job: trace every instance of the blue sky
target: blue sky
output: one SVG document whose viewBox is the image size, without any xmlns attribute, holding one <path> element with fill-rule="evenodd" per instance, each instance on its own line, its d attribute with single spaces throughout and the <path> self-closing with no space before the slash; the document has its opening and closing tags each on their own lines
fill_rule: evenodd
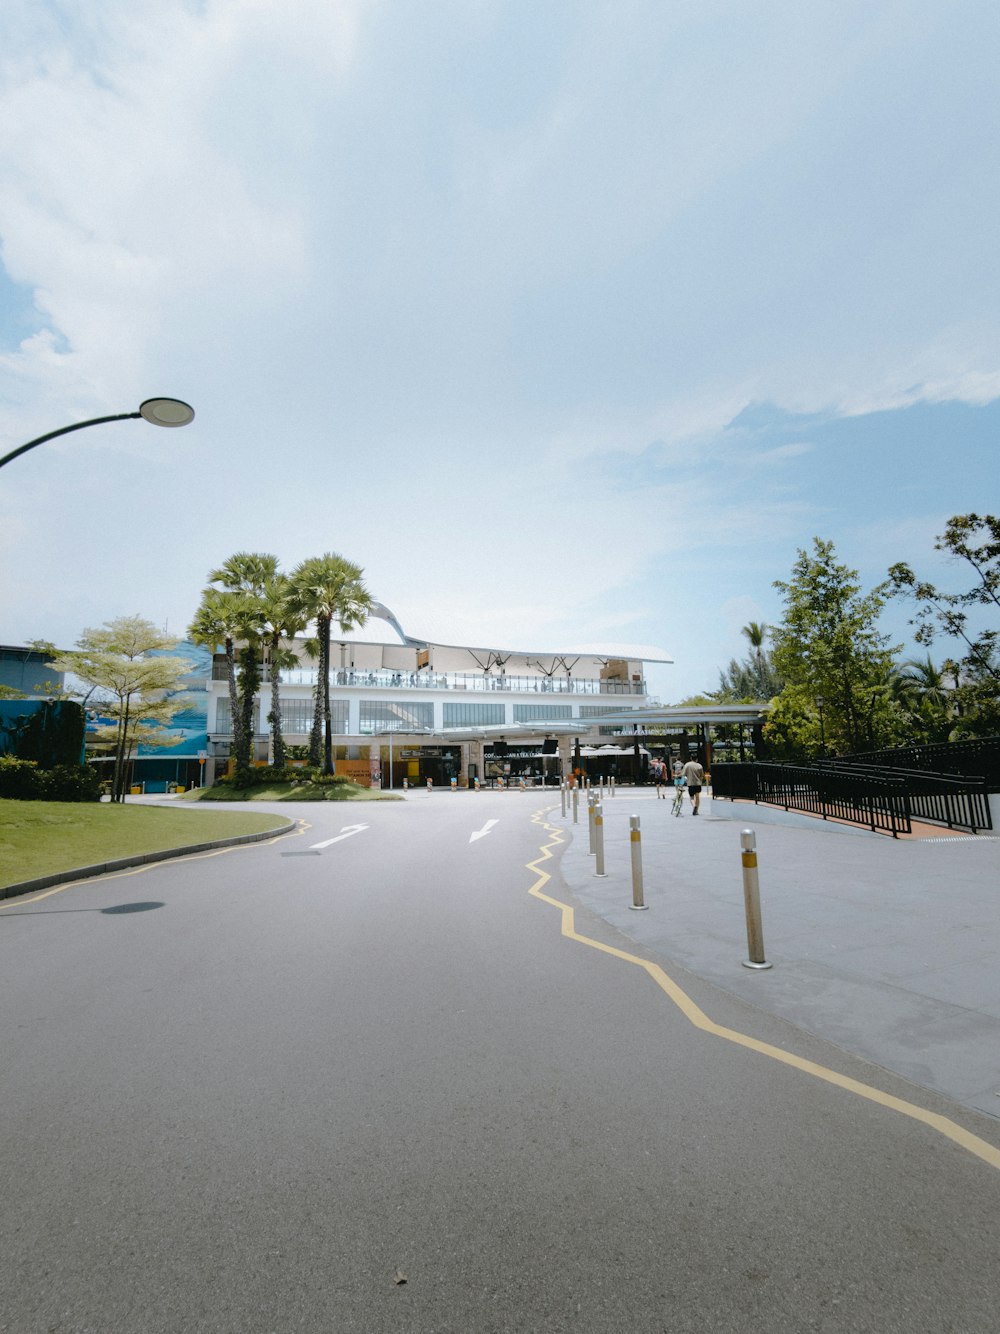
<svg viewBox="0 0 1000 1334">
<path fill-rule="evenodd" d="M 195 404 L 196 423 L 176 433 L 129 422 L 83 432 L 25 455 L 0 474 L 0 639 L 73 641 L 83 627 L 135 611 L 180 632 L 192 615 L 207 571 L 237 549 L 273 550 L 286 565 L 331 548 L 364 565 L 371 588 L 412 633 L 446 641 L 556 650 L 598 645 L 662 647 L 677 663 L 650 675 L 664 701 L 707 687 L 741 646 L 740 625 L 781 615 L 773 584 L 818 534 L 871 586 L 899 558 L 948 581 L 932 544 L 950 513 L 996 510 L 994 451 L 1000 408 L 997 67 L 1000 10 L 975 0 L 746 5 L 735 0 L 287 0 L 279 7 L 261 0 L 6 0 L 0 71 L 0 452 L 69 421 L 134 409 L 144 397 L 171 393 Z M 892 607 L 885 628 L 904 640 L 907 615 Z"/>
</svg>

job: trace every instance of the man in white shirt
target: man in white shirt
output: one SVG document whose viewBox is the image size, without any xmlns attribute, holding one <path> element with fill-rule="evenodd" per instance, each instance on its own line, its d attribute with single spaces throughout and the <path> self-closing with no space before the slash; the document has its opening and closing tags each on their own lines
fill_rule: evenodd
<svg viewBox="0 0 1000 1334">
<path fill-rule="evenodd" d="M 699 814 L 700 794 L 705 776 L 703 766 L 696 760 L 689 760 L 683 767 L 683 776 L 686 782 L 692 805 L 692 815 Z"/>
</svg>

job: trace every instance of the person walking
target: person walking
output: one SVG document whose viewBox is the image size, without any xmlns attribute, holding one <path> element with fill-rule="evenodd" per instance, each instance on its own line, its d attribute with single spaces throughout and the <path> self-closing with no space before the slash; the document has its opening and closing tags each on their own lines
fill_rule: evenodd
<svg viewBox="0 0 1000 1334">
<path fill-rule="evenodd" d="M 700 795 L 705 775 L 703 767 L 697 760 L 689 760 L 683 767 L 682 771 L 690 797 L 692 806 L 692 812 L 694 816 L 699 815 Z"/>
<path fill-rule="evenodd" d="M 664 762 L 660 760 L 653 760 L 652 767 L 653 775 L 657 799 L 666 799 L 667 768 Z"/>
</svg>

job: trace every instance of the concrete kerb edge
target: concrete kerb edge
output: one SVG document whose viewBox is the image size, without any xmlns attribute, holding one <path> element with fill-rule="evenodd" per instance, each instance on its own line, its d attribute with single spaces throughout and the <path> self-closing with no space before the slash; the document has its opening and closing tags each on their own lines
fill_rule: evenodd
<svg viewBox="0 0 1000 1334">
<path fill-rule="evenodd" d="M 268 830 L 218 840 L 151 852 L 75 869 L 6 886 L 0 886 L 0 899 L 11 898 L 78 880 L 93 878 L 125 869 L 233 846 L 262 841 L 291 832 L 298 827 L 298 822 L 291 818 L 288 824 Z"/>
</svg>

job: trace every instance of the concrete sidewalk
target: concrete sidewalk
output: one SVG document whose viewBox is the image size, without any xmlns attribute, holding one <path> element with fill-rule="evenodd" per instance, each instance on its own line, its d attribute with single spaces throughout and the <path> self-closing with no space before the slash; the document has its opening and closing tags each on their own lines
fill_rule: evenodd
<svg viewBox="0 0 1000 1334">
<path fill-rule="evenodd" d="M 949 835 L 904 841 L 799 817 L 785 824 L 783 813 L 745 803 L 703 801 L 700 817 L 693 819 L 688 801 L 680 818 L 671 817 L 671 802 L 631 788 L 603 802 L 607 879 L 595 879 L 595 859 L 589 854 L 585 799 L 581 800 L 578 826 L 556 806 L 549 821 L 567 834 L 560 869 L 571 894 L 669 968 L 672 962 L 755 1005 L 872 1062 L 1000 1119 L 1000 838 Z M 748 970 L 740 837 L 744 827 L 756 831 L 767 971 Z M 640 815 L 646 912 L 632 911 L 629 814 Z"/>
</svg>

